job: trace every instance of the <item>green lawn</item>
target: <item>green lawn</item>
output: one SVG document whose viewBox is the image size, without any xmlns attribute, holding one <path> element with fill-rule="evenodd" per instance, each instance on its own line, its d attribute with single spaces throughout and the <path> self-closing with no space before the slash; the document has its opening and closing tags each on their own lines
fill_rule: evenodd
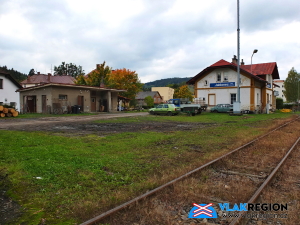
<svg viewBox="0 0 300 225">
<path fill-rule="evenodd" d="M 194 122 L 207 124 L 206 128 L 200 128 L 192 131 L 156 132 L 128 132 L 110 135 L 103 137 L 93 135 L 70 137 L 59 136 L 44 132 L 6 131 L 0 130 L 0 176 L 9 175 L 5 180 L 9 195 L 21 205 L 25 212 L 20 220 L 14 223 L 30 222 L 27 224 L 38 224 L 43 219 L 49 224 L 76 224 L 88 219 L 94 212 L 102 212 L 107 209 L 159 185 L 163 182 L 162 175 L 170 179 L 180 175 L 182 168 L 182 173 L 191 165 L 199 165 L 221 151 L 228 151 L 239 144 L 238 139 L 244 142 L 251 140 L 256 136 L 266 132 L 275 121 L 285 119 L 295 114 L 281 113 L 255 115 L 233 116 L 208 112 L 195 116 L 180 115 L 171 117 L 165 116 L 150 116 L 112 119 L 98 122 L 125 123 L 139 123 L 147 121 L 176 121 L 193 123 Z"/>
</svg>

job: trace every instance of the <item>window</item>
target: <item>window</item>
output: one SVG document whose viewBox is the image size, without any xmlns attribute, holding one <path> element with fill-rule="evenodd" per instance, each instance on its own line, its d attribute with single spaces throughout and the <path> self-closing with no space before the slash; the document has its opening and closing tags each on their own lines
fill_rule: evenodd
<svg viewBox="0 0 300 225">
<path fill-rule="evenodd" d="M 169 106 L 168 105 L 164 105 L 164 108 L 169 108 Z"/>
<path fill-rule="evenodd" d="M 67 100 L 67 95 L 59 95 L 59 100 Z"/>
<path fill-rule="evenodd" d="M 224 81 L 227 82 L 228 82 L 228 72 L 224 72 Z"/>
<path fill-rule="evenodd" d="M 0 89 L 3 89 L 3 79 L 0 79 Z"/>
<path fill-rule="evenodd" d="M 204 82 L 204 86 L 207 86 L 208 85 L 208 81 L 206 79 Z"/>
<path fill-rule="evenodd" d="M 230 99 L 231 97 L 230 101 L 232 105 L 235 101 L 236 103 L 236 94 L 229 94 L 231 95 Z"/>
<path fill-rule="evenodd" d="M 218 72 L 217 75 L 217 82 L 221 82 L 221 72 Z"/>
</svg>

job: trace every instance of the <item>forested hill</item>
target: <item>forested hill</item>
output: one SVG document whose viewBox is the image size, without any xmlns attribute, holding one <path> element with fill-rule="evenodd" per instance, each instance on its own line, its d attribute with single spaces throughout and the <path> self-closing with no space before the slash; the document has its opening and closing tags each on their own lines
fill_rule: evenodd
<svg viewBox="0 0 300 225">
<path fill-rule="evenodd" d="M 180 78 L 174 77 L 176 78 L 167 78 L 146 83 L 144 84 L 144 88 L 159 87 L 165 87 L 170 84 L 182 84 L 191 79 L 193 77 Z"/>
<path fill-rule="evenodd" d="M 14 68 L 10 69 L 9 69 L 5 66 L 0 66 L 1 69 L 6 72 L 10 74 L 16 81 L 20 82 L 26 79 L 27 79 L 27 75 L 19 72 L 13 69 Z"/>
</svg>

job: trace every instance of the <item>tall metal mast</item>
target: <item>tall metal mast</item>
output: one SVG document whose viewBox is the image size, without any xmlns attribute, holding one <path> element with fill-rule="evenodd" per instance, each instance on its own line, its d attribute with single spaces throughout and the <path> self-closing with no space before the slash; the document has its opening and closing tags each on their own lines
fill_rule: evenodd
<svg viewBox="0 0 300 225">
<path fill-rule="evenodd" d="M 238 83 L 237 88 L 238 86 L 237 91 L 237 102 L 241 103 L 240 98 L 240 35 L 239 18 L 239 0 L 237 0 L 237 85 Z"/>
</svg>

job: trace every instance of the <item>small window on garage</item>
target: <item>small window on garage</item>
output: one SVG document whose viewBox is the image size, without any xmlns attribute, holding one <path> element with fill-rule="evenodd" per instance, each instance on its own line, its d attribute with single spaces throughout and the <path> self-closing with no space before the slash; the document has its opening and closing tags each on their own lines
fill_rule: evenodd
<svg viewBox="0 0 300 225">
<path fill-rule="evenodd" d="M 67 100 L 67 95 L 59 95 L 59 100 Z"/>
</svg>

